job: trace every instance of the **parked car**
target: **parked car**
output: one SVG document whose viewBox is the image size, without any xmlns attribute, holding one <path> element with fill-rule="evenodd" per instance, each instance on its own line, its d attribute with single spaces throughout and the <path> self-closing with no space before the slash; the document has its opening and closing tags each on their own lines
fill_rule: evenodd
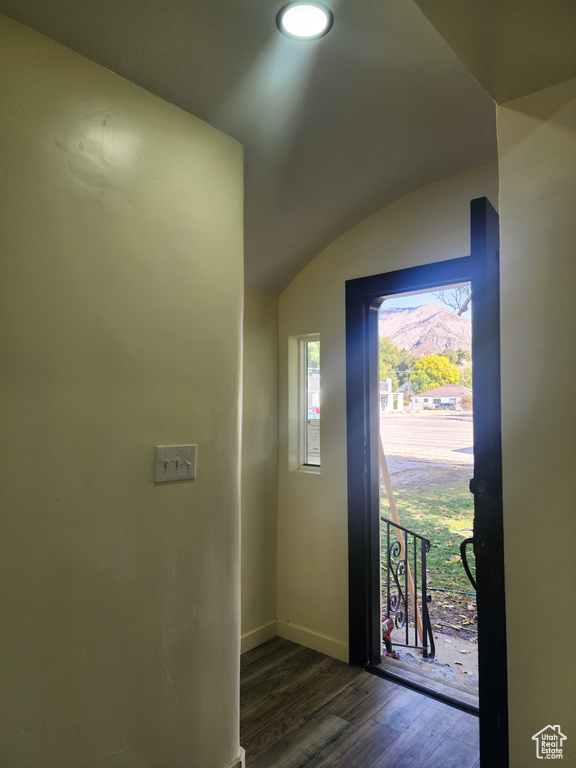
<svg viewBox="0 0 576 768">
<path fill-rule="evenodd" d="M 440 403 L 435 405 L 435 409 L 443 409 L 454 410 L 455 408 L 455 404 L 453 403 Z"/>
</svg>

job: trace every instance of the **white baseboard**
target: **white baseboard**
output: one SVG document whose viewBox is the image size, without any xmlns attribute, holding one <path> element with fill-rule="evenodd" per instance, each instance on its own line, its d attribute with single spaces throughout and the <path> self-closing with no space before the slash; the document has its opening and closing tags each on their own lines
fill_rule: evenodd
<svg viewBox="0 0 576 768">
<path fill-rule="evenodd" d="M 240 748 L 240 755 L 226 768 L 245 768 L 245 752 L 243 748 Z"/>
<path fill-rule="evenodd" d="M 283 638 L 337 659 L 346 663 L 349 661 L 349 649 L 348 645 L 331 638 L 283 621 L 279 620 L 276 622 L 277 628 L 277 635 Z"/>
<path fill-rule="evenodd" d="M 242 635 L 241 640 L 241 654 L 245 653 L 250 650 L 277 636 L 277 621 L 272 621 L 253 630 Z"/>
</svg>

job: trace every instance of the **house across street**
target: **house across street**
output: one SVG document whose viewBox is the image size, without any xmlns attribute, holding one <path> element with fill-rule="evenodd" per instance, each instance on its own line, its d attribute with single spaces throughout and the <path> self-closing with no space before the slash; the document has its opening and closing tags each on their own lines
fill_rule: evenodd
<svg viewBox="0 0 576 768">
<path fill-rule="evenodd" d="M 465 399 L 471 403 L 472 399 L 472 390 L 460 384 L 445 384 L 445 385 L 412 397 L 411 406 L 412 410 L 422 410 L 432 408 L 440 409 L 445 408 L 449 408 L 457 410 L 461 410 L 462 406 L 462 400 Z"/>
</svg>

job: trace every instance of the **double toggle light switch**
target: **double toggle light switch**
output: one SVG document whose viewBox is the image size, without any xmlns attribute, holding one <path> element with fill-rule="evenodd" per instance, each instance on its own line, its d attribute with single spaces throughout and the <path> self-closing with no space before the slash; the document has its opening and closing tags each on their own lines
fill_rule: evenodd
<svg viewBox="0 0 576 768">
<path fill-rule="evenodd" d="M 155 451 L 155 463 L 154 482 L 159 483 L 191 480 L 195 479 L 196 469 L 196 459 L 197 445 L 181 445 L 179 446 L 156 446 Z"/>
</svg>

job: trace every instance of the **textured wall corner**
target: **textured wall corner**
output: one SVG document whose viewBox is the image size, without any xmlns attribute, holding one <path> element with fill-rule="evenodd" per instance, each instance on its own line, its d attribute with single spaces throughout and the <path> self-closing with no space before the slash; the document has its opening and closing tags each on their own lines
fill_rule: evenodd
<svg viewBox="0 0 576 768">
<path fill-rule="evenodd" d="M 238 757 L 227 768 L 245 768 L 245 750 L 242 748 L 240 748 L 240 753 Z"/>
</svg>

